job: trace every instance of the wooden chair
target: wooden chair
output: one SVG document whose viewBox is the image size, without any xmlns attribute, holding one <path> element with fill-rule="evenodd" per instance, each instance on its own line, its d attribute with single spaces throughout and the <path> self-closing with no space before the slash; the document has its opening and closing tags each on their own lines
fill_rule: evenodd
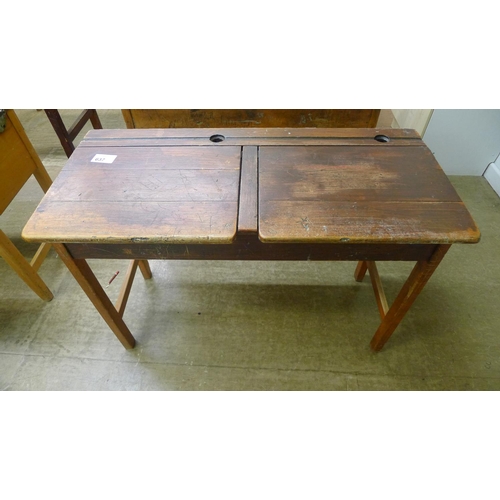
<svg viewBox="0 0 500 500">
<path fill-rule="evenodd" d="M 5 124 L 4 130 L 0 132 L 0 216 L 2 213 L 33 174 L 44 192 L 48 190 L 52 182 L 47 172 L 27 136 L 17 116 L 13 110 L 1 110 Z M 43 300 L 50 301 L 54 296 L 37 272 L 50 249 L 50 245 L 45 244 L 41 245 L 29 264 L 24 257 L 4 232 L 0 228 L 0 255 L 17 273 L 34 292 Z"/>
<path fill-rule="evenodd" d="M 87 109 L 82 111 L 82 112 L 73 124 L 67 129 L 58 110 L 56 109 L 46 109 L 45 112 L 53 128 L 56 133 L 67 156 L 69 158 L 75 149 L 73 142 L 86 123 L 90 120 L 91 123 L 94 129 L 103 129 L 96 110 L 94 109 Z"/>
<path fill-rule="evenodd" d="M 376 127 L 381 110 L 361 109 L 348 110 L 340 109 L 307 110 L 303 109 L 278 109 L 248 110 L 228 109 L 222 110 L 200 109 L 187 110 L 177 109 L 123 109 L 122 112 L 127 128 L 214 128 L 255 127 L 305 127 L 328 128 L 371 128 Z"/>
</svg>

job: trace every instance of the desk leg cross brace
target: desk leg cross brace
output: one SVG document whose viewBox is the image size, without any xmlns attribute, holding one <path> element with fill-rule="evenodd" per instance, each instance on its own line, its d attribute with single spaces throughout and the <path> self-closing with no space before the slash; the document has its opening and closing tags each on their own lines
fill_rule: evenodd
<svg viewBox="0 0 500 500">
<path fill-rule="evenodd" d="M 129 267 L 126 278 L 122 287 L 116 307 L 112 303 L 87 263 L 85 259 L 74 259 L 63 244 L 53 244 L 54 248 L 88 297 L 119 340 L 126 349 L 132 349 L 135 345 L 135 340 L 122 318 L 125 307 L 135 274 L 138 265 L 145 279 L 151 278 L 151 271 L 148 262 L 143 260 L 137 261 L 132 261 Z"/>
<path fill-rule="evenodd" d="M 380 351 L 401 321 L 432 275 L 451 245 L 437 245 L 435 250 L 429 260 L 417 262 L 410 275 L 393 303 L 389 308 L 375 262 L 371 261 L 360 261 L 357 266 L 354 276 L 357 281 L 362 281 L 367 271 L 369 272 L 377 303 L 382 321 L 370 343 L 370 347 L 375 351 Z"/>
</svg>

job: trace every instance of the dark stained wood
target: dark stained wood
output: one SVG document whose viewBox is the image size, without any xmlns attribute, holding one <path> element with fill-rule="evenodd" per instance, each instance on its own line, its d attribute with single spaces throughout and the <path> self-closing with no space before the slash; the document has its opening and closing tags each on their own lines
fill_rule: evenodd
<svg viewBox="0 0 500 500">
<path fill-rule="evenodd" d="M 189 138 L 178 137 L 144 138 L 139 141 L 125 138 L 121 140 L 121 147 L 154 147 L 161 146 L 165 147 L 178 146 L 209 146 L 213 148 L 222 148 L 230 146 L 345 146 L 373 147 L 379 145 L 371 138 L 353 138 L 351 139 L 339 137 L 282 137 L 262 136 L 234 137 L 227 136 L 223 142 L 217 143 L 211 142 L 208 136 Z M 82 147 L 114 147 L 117 143 L 117 139 L 107 139 L 103 138 L 98 140 L 89 139 Z M 386 149 L 408 146 L 413 146 L 417 143 L 415 139 L 395 139 L 389 143 L 385 144 Z M 219 130 L 214 133 L 219 134 Z"/>
<path fill-rule="evenodd" d="M 80 148 L 113 147 L 161 147 L 184 146 L 208 146 L 218 148 L 222 148 L 230 146 L 296 146 L 300 145 L 317 146 L 375 146 L 387 149 L 398 148 L 404 146 L 414 146 L 423 144 L 421 138 L 414 130 L 403 129 L 284 129 L 269 129 L 181 129 L 109 130 L 99 134 L 92 130 L 88 132 L 80 144 Z M 389 138 L 389 142 L 380 143 L 375 138 L 382 135 Z M 223 140 L 216 142 L 212 141 L 214 136 L 222 136 Z"/>
<path fill-rule="evenodd" d="M 240 194 L 238 218 L 238 233 L 257 232 L 258 224 L 258 214 L 257 199 L 258 183 L 257 146 L 244 146 L 242 152 L 241 172 L 240 183 Z"/>
<path fill-rule="evenodd" d="M 434 157 L 422 141 L 415 141 L 413 146 L 387 148 L 385 143 L 373 147 L 317 146 L 259 146 L 259 235 L 262 241 L 271 243 L 284 242 L 290 243 L 313 242 L 391 243 L 450 243 L 454 242 L 473 243 L 479 241 L 479 232 L 472 218 Z"/>
<path fill-rule="evenodd" d="M 330 139 L 366 139 L 388 147 L 399 140 L 410 140 L 421 141 L 421 136 L 414 129 L 368 128 L 332 128 L 328 129 L 306 128 L 264 128 L 239 129 L 219 127 L 217 128 L 191 129 L 136 129 L 132 130 L 122 129 L 105 129 L 97 131 L 90 130 L 79 144 L 79 148 L 91 145 L 101 144 L 105 141 L 116 140 L 115 145 L 145 145 L 143 141 L 152 139 L 161 140 L 165 139 L 165 145 L 169 144 L 166 140 L 177 139 L 185 139 L 202 138 L 207 141 L 213 134 L 222 134 L 226 139 L 240 139 L 240 145 L 247 145 L 244 139 L 278 139 L 282 140 L 295 139 L 315 139 L 319 138 Z M 387 143 L 378 143 L 374 138 L 378 135 L 387 135 L 391 141 Z M 219 147 L 224 145 L 225 141 L 216 143 Z"/>
<path fill-rule="evenodd" d="M 382 347 L 399 323 L 452 243 L 476 243 L 481 236 L 467 209 L 416 131 L 384 129 L 222 129 L 170 129 L 90 131 L 81 143 L 26 226 L 23 235 L 28 241 L 55 242 L 62 257 L 105 319 L 126 346 L 133 346 L 133 338 L 114 308 L 106 298 L 85 262 L 86 258 L 135 259 L 145 278 L 152 276 L 146 259 L 227 260 L 342 260 L 359 261 L 354 276 L 359 282 L 369 270 L 382 321 L 371 345 L 376 351 Z M 388 307 L 375 261 L 417 260 L 417 265 L 392 306 Z M 118 155 L 111 164 L 95 164 L 90 161 L 97 154 Z M 377 142 L 375 136 L 386 135 L 390 142 Z M 218 143 L 209 140 L 215 133 L 223 137 Z"/>
<path fill-rule="evenodd" d="M 368 148 L 354 148 L 350 146 L 329 146 L 307 147 L 300 146 L 278 147 L 260 147 L 259 154 L 260 163 L 259 176 L 261 198 L 276 201 L 347 201 L 351 202 L 368 201 L 384 201 L 459 202 L 460 198 L 429 149 L 421 143 L 415 147 L 393 148 L 375 146 Z"/>
<path fill-rule="evenodd" d="M 277 109 L 248 110 L 230 109 L 219 110 L 209 109 L 196 109 L 188 110 L 176 109 L 172 110 L 162 109 L 130 109 L 128 110 L 121 110 L 128 128 L 187 128 L 230 127 L 313 127 L 329 128 L 350 127 L 375 127 L 379 118 L 380 110 L 367 110 L 359 109 L 349 110 L 335 109 L 331 110 Z"/>
<path fill-rule="evenodd" d="M 385 146 L 389 147 L 402 141 L 414 141 L 421 142 L 422 139 L 416 130 L 411 129 L 375 128 L 339 128 L 335 129 L 305 128 L 229 128 L 220 127 L 204 129 L 136 129 L 132 130 L 118 129 L 89 130 L 77 148 L 106 144 L 123 147 L 127 146 L 150 145 L 147 140 L 165 141 L 165 145 L 171 144 L 172 139 L 186 140 L 203 139 L 205 143 L 223 147 L 228 139 L 238 139 L 240 146 L 256 145 L 249 141 L 256 139 L 274 139 L 276 144 L 284 140 L 301 140 L 306 141 L 314 139 L 350 139 L 368 140 L 370 144 L 376 143 L 380 145 L 374 138 L 378 135 L 385 135 L 391 140 Z M 211 143 L 209 138 L 216 134 L 221 134 L 226 138 L 223 142 Z"/>
<path fill-rule="evenodd" d="M 96 109 L 89 109 L 83 110 L 79 116 L 69 128 L 66 127 L 58 110 L 56 109 L 46 109 L 45 112 L 66 154 L 69 158 L 75 149 L 73 142 L 88 121 L 90 121 L 94 129 L 103 129 L 98 115 Z"/>
<path fill-rule="evenodd" d="M 111 259 L 129 259 L 133 258 L 146 259 L 203 260 L 248 260 L 319 261 L 342 260 L 412 261 L 428 259 L 434 251 L 436 245 L 421 245 L 387 244 L 377 245 L 355 244 L 302 244 L 298 245 L 282 244 L 270 244 L 262 243 L 255 234 L 238 235 L 231 245 L 204 244 L 150 244 L 146 243 L 116 244 L 105 244 L 97 243 L 75 244 L 67 243 L 67 248 L 74 258 Z"/>
</svg>

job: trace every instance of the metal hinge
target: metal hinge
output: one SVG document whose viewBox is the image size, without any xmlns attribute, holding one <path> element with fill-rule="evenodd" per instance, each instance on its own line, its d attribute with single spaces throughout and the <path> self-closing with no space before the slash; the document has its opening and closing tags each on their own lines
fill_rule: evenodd
<svg viewBox="0 0 500 500">
<path fill-rule="evenodd" d="M 0 109 L 0 133 L 1 133 L 5 130 L 6 124 L 6 110 L 2 109 Z"/>
</svg>

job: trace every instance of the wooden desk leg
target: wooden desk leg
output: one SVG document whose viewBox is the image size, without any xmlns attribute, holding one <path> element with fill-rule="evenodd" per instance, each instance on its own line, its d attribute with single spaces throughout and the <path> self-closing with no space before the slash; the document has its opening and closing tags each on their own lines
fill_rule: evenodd
<svg viewBox="0 0 500 500">
<path fill-rule="evenodd" d="M 138 265 L 145 280 L 146 279 L 151 279 L 152 275 L 151 269 L 148 261 L 146 260 L 138 260 Z"/>
<path fill-rule="evenodd" d="M 390 307 L 370 343 L 370 347 L 375 351 L 381 350 L 403 318 L 439 264 L 451 245 L 438 245 L 431 258 L 427 261 L 418 261 L 411 273 L 391 307 Z"/>
<path fill-rule="evenodd" d="M 355 280 L 359 282 L 363 281 L 363 279 L 366 273 L 368 268 L 367 263 L 366 261 L 359 261 L 354 274 Z"/>
<path fill-rule="evenodd" d="M 53 244 L 54 248 L 96 308 L 111 329 L 126 349 L 132 349 L 135 345 L 135 340 L 131 333 L 113 304 L 110 300 L 92 271 L 84 259 L 73 259 L 63 244 Z"/>
</svg>

